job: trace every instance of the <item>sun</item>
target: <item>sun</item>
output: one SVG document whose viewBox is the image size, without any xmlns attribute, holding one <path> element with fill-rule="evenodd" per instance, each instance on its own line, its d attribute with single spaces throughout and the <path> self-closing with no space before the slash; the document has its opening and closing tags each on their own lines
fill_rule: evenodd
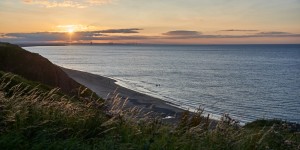
<svg viewBox="0 0 300 150">
<path fill-rule="evenodd" d="M 70 27 L 69 27 L 67 31 L 68 31 L 68 33 L 72 34 L 74 32 L 74 28 Z"/>
</svg>

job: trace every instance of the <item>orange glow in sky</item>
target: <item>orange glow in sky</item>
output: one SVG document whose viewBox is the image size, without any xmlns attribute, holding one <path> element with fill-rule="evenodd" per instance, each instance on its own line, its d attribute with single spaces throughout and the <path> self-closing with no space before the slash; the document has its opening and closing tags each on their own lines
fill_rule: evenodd
<svg viewBox="0 0 300 150">
<path fill-rule="evenodd" d="M 102 43 L 112 42 L 119 43 L 147 43 L 170 44 L 174 43 L 187 44 L 256 44 L 279 43 L 300 43 L 300 0 L 270 0 L 266 1 L 260 0 L 194 0 L 178 0 L 174 1 L 150 0 L 70 0 L 0 0 L 0 41 L 4 41 L 16 43 L 63 42 L 68 41 L 66 34 L 73 34 L 77 36 L 72 39 L 73 42 L 90 42 L 90 41 Z"/>
</svg>

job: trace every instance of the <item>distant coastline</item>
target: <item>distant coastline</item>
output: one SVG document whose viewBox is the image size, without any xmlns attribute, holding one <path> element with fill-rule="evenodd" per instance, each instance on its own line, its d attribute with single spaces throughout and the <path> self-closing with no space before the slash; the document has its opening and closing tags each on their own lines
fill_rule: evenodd
<svg viewBox="0 0 300 150">
<path fill-rule="evenodd" d="M 151 45 L 166 46 L 229 46 L 227 45 L 234 46 L 246 46 L 244 45 L 251 46 L 256 46 L 267 45 L 265 46 L 272 45 L 284 46 L 289 45 L 300 45 L 299 43 L 289 44 L 282 43 L 280 44 L 267 44 L 269 43 L 263 44 L 216 44 L 218 43 L 214 44 L 175 44 L 177 43 L 172 44 L 168 44 L 150 43 L 70 43 L 72 44 L 68 43 L 15 43 L 15 44 L 20 46 L 21 47 L 25 47 L 42 46 L 68 46 L 72 45 L 76 46 L 81 45 L 87 46 L 86 45 L 100 46 L 107 45 L 123 45 L 121 46 L 128 45 L 130 46 L 135 45 L 139 45 L 139 46 L 143 45 L 147 46 Z"/>
</svg>

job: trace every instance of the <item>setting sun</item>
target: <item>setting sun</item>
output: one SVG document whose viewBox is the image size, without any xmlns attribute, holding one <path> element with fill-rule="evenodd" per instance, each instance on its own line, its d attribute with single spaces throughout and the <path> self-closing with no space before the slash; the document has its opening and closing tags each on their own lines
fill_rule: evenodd
<svg viewBox="0 0 300 150">
<path fill-rule="evenodd" d="M 74 32 L 74 29 L 70 27 L 70 29 L 69 27 L 67 31 L 69 32 L 67 33 L 71 33 L 70 34 Z"/>
<path fill-rule="evenodd" d="M 194 0 L 163 1 L 155 0 L 145 6 L 145 0 L 136 1 L 124 0 L 18 0 L 14 1 L 4 0 L 0 0 L 0 8 L 1 20 L 5 20 L 0 23 L 0 41 L 4 41 L 14 43 L 42 43 L 65 42 L 65 33 L 73 36 L 76 32 L 76 38 L 72 37 L 74 42 L 82 42 L 87 43 L 92 40 L 96 43 L 120 43 L 165 44 L 273 44 L 287 43 L 294 44 L 300 44 L 299 15 L 300 6 L 298 0 L 272 0 L 272 5 L 268 2 L 259 0 L 245 1 L 230 1 L 222 0 L 214 1 L 204 0 L 200 1 Z M 255 11 L 250 8 L 258 6 Z M 153 8 L 158 9 L 153 14 Z"/>
</svg>

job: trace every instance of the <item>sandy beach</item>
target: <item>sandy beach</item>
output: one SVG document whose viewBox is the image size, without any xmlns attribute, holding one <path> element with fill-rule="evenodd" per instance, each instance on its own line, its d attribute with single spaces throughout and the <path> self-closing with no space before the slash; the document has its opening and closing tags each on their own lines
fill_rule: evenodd
<svg viewBox="0 0 300 150">
<path fill-rule="evenodd" d="M 175 116 L 176 120 L 184 110 L 173 106 L 172 105 L 171 103 L 164 101 L 160 99 L 149 96 L 117 85 L 115 80 L 98 75 L 80 71 L 70 69 L 62 68 L 69 76 L 79 83 L 89 88 L 94 91 L 97 95 L 103 98 L 106 98 L 108 94 L 114 92 L 117 88 L 117 92 L 121 97 L 126 98 L 128 97 L 128 107 L 132 107 L 136 106 L 142 108 L 146 111 L 151 111 L 157 114 L 161 114 L 162 117 L 173 116 Z"/>
</svg>

